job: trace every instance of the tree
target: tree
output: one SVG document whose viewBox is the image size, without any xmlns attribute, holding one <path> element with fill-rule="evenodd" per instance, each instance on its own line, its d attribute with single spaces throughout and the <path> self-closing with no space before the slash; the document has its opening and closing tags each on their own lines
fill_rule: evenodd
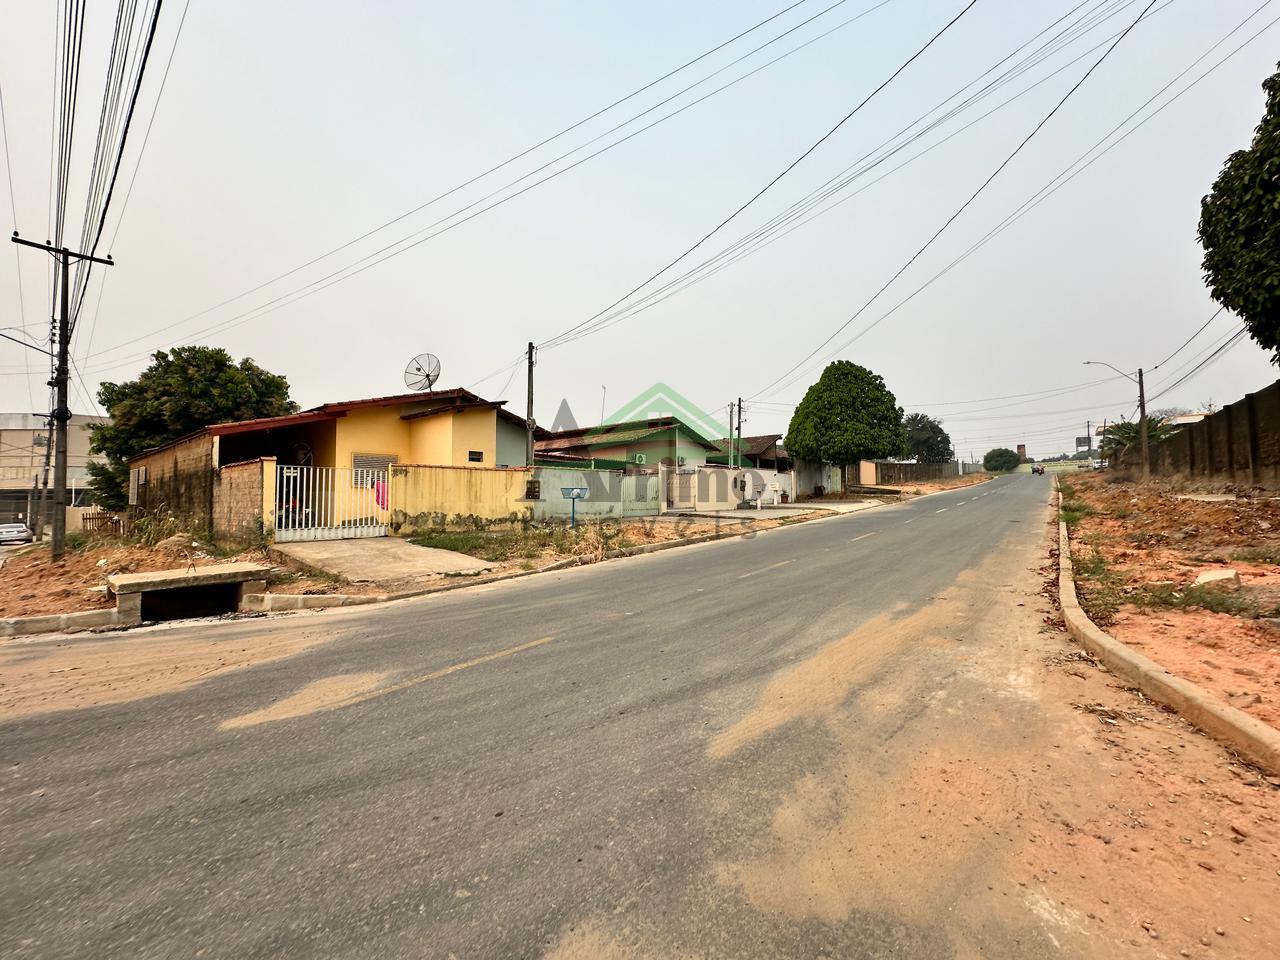
<svg viewBox="0 0 1280 960">
<path fill-rule="evenodd" d="M 846 465 L 865 459 L 887 458 L 902 455 L 906 445 L 902 410 L 880 376 L 849 361 L 836 361 L 828 365 L 817 382 L 810 387 L 793 414 L 784 443 L 787 453 L 794 458 Z"/>
<path fill-rule="evenodd" d="M 1102 454 L 1110 459 L 1116 448 L 1131 447 L 1135 450 L 1140 450 L 1141 442 L 1140 420 L 1133 421 L 1119 421 L 1108 425 L 1104 430 L 1102 444 Z M 1148 413 L 1148 444 L 1153 445 L 1166 439 L 1178 431 L 1179 427 L 1164 417 Z"/>
<path fill-rule="evenodd" d="M 1254 340 L 1273 353 L 1272 363 L 1280 363 L 1280 71 L 1262 82 L 1267 98 L 1265 111 L 1250 148 L 1230 154 L 1209 195 L 1203 199 L 1198 234 L 1205 251 L 1202 266 L 1212 297 L 1243 320 Z"/>
<path fill-rule="evenodd" d="M 1017 468 L 1022 461 L 1016 452 L 1007 448 L 994 448 L 985 454 L 983 460 L 984 471 L 993 472 L 1000 472 L 1011 471 Z"/>
<path fill-rule="evenodd" d="M 953 459 L 954 454 L 949 435 L 942 427 L 941 421 L 920 413 L 913 413 L 905 417 L 904 424 L 906 436 L 906 450 L 907 456 L 921 463 L 947 462 Z"/>
<path fill-rule="evenodd" d="M 103 382 L 96 395 L 111 421 L 91 427 L 91 450 L 106 455 L 106 464 L 89 464 L 93 502 L 113 511 L 127 506 L 128 458 L 214 423 L 283 415 L 297 411 L 297 405 L 290 400 L 287 378 L 266 371 L 247 357 L 238 363 L 222 348 L 190 346 L 154 353 L 150 366 L 135 380 L 122 383 Z"/>
</svg>

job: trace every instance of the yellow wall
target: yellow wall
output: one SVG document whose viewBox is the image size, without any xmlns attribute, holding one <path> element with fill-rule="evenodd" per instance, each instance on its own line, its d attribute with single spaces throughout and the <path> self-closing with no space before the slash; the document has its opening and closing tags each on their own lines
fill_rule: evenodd
<svg viewBox="0 0 1280 960">
<path fill-rule="evenodd" d="M 451 418 L 453 422 L 452 456 L 451 464 L 493 468 L 496 462 L 496 412 L 491 409 L 454 414 Z M 468 455 L 471 450 L 481 451 L 484 459 L 478 463 L 469 462 Z"/>
<path fill-rule="evenodd" d="M 522 500 L 531 471 L 527 469 L 481 469 L 447 466 L 406 466 L 392 468 L 390 480 L 391 533 L 403 536 L 420 530 L 442 526 L 457 515 L 496 519 L 529 515 L 530 505 Z"/>
<path fill-rule="evenodd" d="M 453 416 L 446 414 L 409 421 L 410 443 L 410 455 L 404 462 L 416 464 L 452 464 L 453 436 Z"/>
<path fill-rule="evenodd" d="M 410 462 L 412 449 L 410 441 L 409 422 L 400 419 L 398 407 L 354 409 L 336 420 L 336 437 L 334 466 L 351 469 L 353 454 L 361 454 L 395 456 L 399 462 Z"/>
</svg>

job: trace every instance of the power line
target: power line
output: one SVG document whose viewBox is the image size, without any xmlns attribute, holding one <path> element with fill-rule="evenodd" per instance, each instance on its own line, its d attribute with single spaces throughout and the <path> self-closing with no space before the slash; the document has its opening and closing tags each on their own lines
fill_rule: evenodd
<svg viewBox="0 0 1280 960">
<path fill-rule="evenodd" d="M 1050 120 L 1110 55 L 1155 4 L 1158 0 L 1150 0 L 1140 14 L 1069 90 L 996 169 L 977 189 L 874 295 L 847 320 L 798 363 L 755 394 L 762 394 L 802 366 L 855 320 L 931 246 L 982 193 Z"/>
<path fill-rule="evenodd" d="M 129 184 L 119 208 L 119 214 L 108 247 L 108 253 L 112 251 L 120 230 L 142 163 L 171 69 L 190 5 L 190 0 L 186 0 L 175 33 L 174 40 L 160 82 L 155 102 L 137 156 Z M 84 357 L 89 357 L 100 311 L 102 298 L 108 274 L 104 274 L 85 344 Z"/>
<path fill-rule="evenodd" d="M 1156 370 L 1174 358 L 1203 332 L 1223 311 L 1225 307 L 1219 307 L 1194 333 L 1167 357 L 1151 368 L 1152 371 Z"/>
<path fill-rule="evenodd" d="M 799 1 L 595 112 L 482 172 L 403 213 L 283 273 L 172 324 L 107 348 L 101 353 L 108 353 L 206 315 L 318 263 L 457 193 L 599 117 L 789 12 L 808 0 Z M 355 275 L 438 235 L 432 234 L 415 243 L 390 253 L 397 246 L 456 217 L 570 156 L 599 139 L 626 126 L 848 1 L 838 0 L 824 9 L 674 94 L 606 131 L 452 213 L 296 290 L 277 297 L 223 322 L 228 324 L 314 287 L 316 292 L 333 284 L 325 283 L 347 270 L 353 271 L 335 282 Z M 749 77 L 808 45 L 805 43 L 623 138 L 440 231 L 445 232 L 593 158 Z M 880 0 L 874 6 L 840 25 L 844 26 L 888 4 L 891 0 Z M 371 260 L 367 267 L 357 270 L 352 269 Z M 195 334 L 207 333 L 220 324 Z"/>
<path fill-rule="evenodd" d="M 13 224 L 16 231 L 17 216 L 15 194 L 13 183 L 12 165 L 2 87 L 0 87 L 0 136 L 3 140 L 9 194 Z M 17 245 L 13 247 L 20 312 L 19 312 L 20 322 L 24 332 L 27 326 L 21 264 Z M 34 394 L 30 380 L 30 360 L 25 351 L 22 355 L 24 371 L 24 378 L 30 406 L 35 407 Z"/>
<path fill-rule="evenodd" d="M 887 311 L 877 320 L 840 345 L 834 352 L 843 350 L 900 309 L 937 281 L 1058 191 L 1164 111 L 1242 50 L 1280 22 L 1280 17 L 1270 21 L 1134 126 L 1095 155 L 1090 156 L 1159 96 L 1223 43 L 1273 0 L 1268 0 L 1251 13 L 1191 64 L 1167 83 L 1026 201 L 962 253 Z"/>
<path fill-rule="evenodd" d="M 605 308 L 586 320 L 539 344 L 539 348 L 551 347 L 619 305 L 679 263 L 752 205 L 831 137 L 923 54 L 970 10 L 979 0 L 969 0 L 966 6 L 851 110 L 745 202 L 684 251 L 649 277 Z"/>
</svg>

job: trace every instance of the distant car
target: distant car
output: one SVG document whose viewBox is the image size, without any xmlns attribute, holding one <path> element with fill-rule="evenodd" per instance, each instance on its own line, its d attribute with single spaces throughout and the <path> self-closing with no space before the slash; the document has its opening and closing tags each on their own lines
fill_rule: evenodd
<svg viewBox="0 0 1280 960">
<path fill-rule="evenodd" d="M 34 538 L 31 530 L 24 523 L 6 523 L 0 525 L 0 543 L 31 543 Z"/>
<path fill-rule="evenodd" d="M 1045 472 L 1045 467 L 1041 464 L 1033 464 L 1031 468 L 1031 473 L 1037 475 L 1043 475 Z"/>
</svg>

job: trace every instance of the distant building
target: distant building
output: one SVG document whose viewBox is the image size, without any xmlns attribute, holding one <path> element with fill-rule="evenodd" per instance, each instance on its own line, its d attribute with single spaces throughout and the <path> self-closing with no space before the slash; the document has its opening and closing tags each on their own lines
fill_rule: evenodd
<svg viewBox="0 0 1280 960">
<path fill-rule="evenodd" d="M 1027 449 L 1025 444 L 1018 444 L 1016 450 L 1019 460 L 1025 462 L 1027 459 Z"/>
<path fill-rule="evenodd" d="M 24 522 L 28 520 L 29 502 L 32 491 L 40 487 L 48 445 L 48 427 L 46 418 L 27 413 L 0 413 L 0 522 Z M 89 426 L 108 421 L 104 417 L 74 414 L 68 425 L 68 468 L 69 506 L 87 506 L 88 463 L 104 459 L 89 452 Z M 52 486 L 52 460 L 50 456 L 50 484 Z"/>
</svg>

